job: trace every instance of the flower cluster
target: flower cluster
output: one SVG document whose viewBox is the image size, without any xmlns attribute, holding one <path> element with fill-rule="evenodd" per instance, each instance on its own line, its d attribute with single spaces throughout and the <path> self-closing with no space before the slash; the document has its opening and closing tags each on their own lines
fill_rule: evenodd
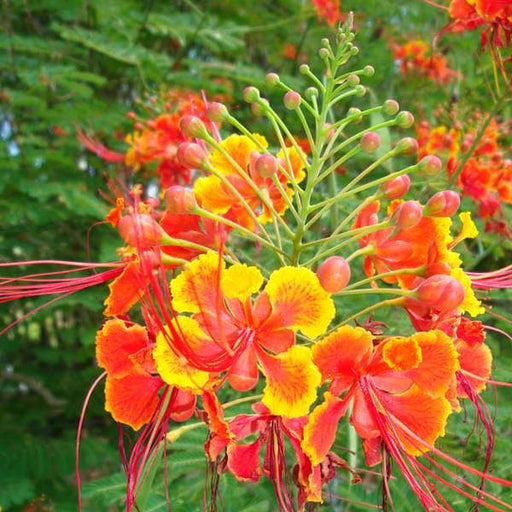
<svg viewBox="0 0 512 512">
<path fill-rule="evenodd" d="M 415 173 L 426 180 L 442 171 L 441 160 L 426 154 L 419 162 L 389 173 L 376 172 L 390 158 L 400 163 L 418 149 L 418 141 L 406 136 L 386 151 L 377 130 L 386 127 L 411 128 L 415 118 L 391 99 L 365 110 L 352 106 L 344 117 L 336 115 L 338 103 L 366 95 L 360 80 L 375 73 L 371 66 L 345 73 L 342 68 L 357 51 L 350 20 L 338 32 L 335 44 L 324 38 L 319 55 L 326 69 L 323 81 L 305 64 L 299 69 L 313 84 L 302 94 L 292 89 L 275 73 L 267 74 L 266 84 L 283 92 L 283 107 L 300 122 L 310 151 L 303 150 L 282 116 L 255 87 L 245 88 L 244 99 L 273 127 L 268 139 L 246 128 L 220 102 L 206 102 L 206 116 L 190 114 L 190 104 L 175 124 L 177 163 L 195 171 L 190 187 L 174 184 L 162 190 L 162 201 L 144 197 L 140 185 L 118 201 L 107 217 L 124 242 L 121 260 L 106 265 L 108 270 L 86 277 L 62 277 L 62 271 L 0 281 L 1 302 L 29 296 L 56 295 L 53 301 L 91 285 L 110 282 L 103 323 L 96 336 L 96 359 L 105 376 L 105 407 L 116 421 L 142 432 L 125 461 L 128 512 L 140 508 L 137 500 L 160 446 L 174 441 L 196 426 L 207 427 L 206 458 L 217 473 L 229 472 L 241 482 L 271 479 L 280 511 L 304 510 L 308 503 L 323 502 L 323 487 L 340 468 L 358 482 L 358 468 L 337 455 L 335 442 L 344 422 L 361 440 L 367 466 L 382 465 L 383 502 L 390 500 L 389 460 L 393 460 L 425 510 L 450 510 L 439 488 L 443 484 L 474 502 L 498 511 L 503 502 L 484 489 L 486 481 L 512 486 L 488 471 L 493 442 L 492 420 L 480 395 L 491 377 L 492 357 L 481 321 L 472 319 L 486 312 L 477 291 L 510 286 L 510 268 L 488 274 L 466 273 L 457 246 L 462 240 L 479 236 L 469 212 L 462 212 L 453 226 L 460 201 L 457 193 L 444 189 L 423 202 L 406 198 Z M 461 464 L 434 445 L 445 433 L 448 416 L 461 410 L 461 400 L 468 400 L 488 432 L 488 450 L 482 470 Z M 135 164 L 161 158 L 160 136 L 169 144 L 168 114 L 130 139 L 132 146 L 126 157 Z M 410 320 L 390 327 L 367 316 L 384 309 Z M 224 412 L 227 406 L 253 401 L 252 410 L 227 419 Z M 467 481 L 449 469 L 452 464 L 480 478 L 480 485 Z M 237 131 L 223 137 L 207 127 L 221 122 Z M 377 111 L 384 121 L 368 128 L 359 124 Z M 354 296 L 366 297 L 367 308 L 353 310 Z M 293 479 L 289 477 L 290 449 L 294 457 Z M 196 421 L 169 429 L 169 423 Z M 357 172 L 336 173 L 340 166 Z M 236 392 L 241 398 L 225 403 Z M 356 437 L 348 449 L 358 449 Z M 93 266 L 76 264 L 81 271 Z"/>
<path fill-rule="evenodd" d="M 501 0 L 451 0 L 449 7 L 449 14 L 453 21 L 444 30 L 457 32 L 465 30 L 472 30 L 483 28 L 481 39 L 482 47 L 489 43 L 500 47 L 510 44 L 512 37 L 512 6 L 509 2 Z"/>
<path fill-rule="evenodd" d="M 194 115 L 206 120 L 206 107 L 204 102 L 198 94 L 174 89 L 158 96 L 150 96 L 145 107 L 149 118 L 145 119 L 132 112 L 128 112 L 128 118 L 134 122 L 134 131 L 126 135 L 125 142 L 129 145 L 125 153 L 120 153 L 110 150 L 98 141 L 87 136 L 79 130 L 79 137 L 84 146 L 105 160 L 113 162 L 123 162 L 129 168 L 136 172 L 143 168 L 146 173 L 156 173 L 159 179 L 161 187 L 166 188 L 173 185 L 190 183 L 192 169 L 183 165 L 179 160 L 177 154 L 178 145 L 187 140 L 180 128 L 179 121 L 185 115 Z"/>
<path fill-rule="evenodd" d="M 506 123 L 491 119 L 487 127 L 478 135 L 478 126 L 483 124 L 482 116 L 477 113 L 472 120 L 462 123 L 455 118 L 448 125 L 444 124 L 433 126 L 424 120 L 417 128 L 418 140 L 420 147 L 420 156 L 429 153 L 435 154 L 446 160 L 448 177 L 452 178 L 456 174 L 456 183 L 463 195 L 477 202 L 479 216 L 486 221 L 486 229 L 510 236 L 510 232 L 505 207 L 512 202 L 512 161 L 507 158 L 504 150 L 510 129 Z M 470 157 L 465 160 L 465 154 L 470 152 Z"/>
<path fill-rule="evenodd" d="M 408 41 L 403 44 L 392 43 L 391 47 L 394 59 L 398 61 L 401 73 L 405 75 L 414 74 L 421 77 L 425 77 L 438 84 L 445 84 L 451 81 L 458 76 L 457 72 L 450 68 L 447 58 L 443 55 L 437 52 L 433 52 L 431 46 L 428 42 L 419 39 Z"/>
</svg>

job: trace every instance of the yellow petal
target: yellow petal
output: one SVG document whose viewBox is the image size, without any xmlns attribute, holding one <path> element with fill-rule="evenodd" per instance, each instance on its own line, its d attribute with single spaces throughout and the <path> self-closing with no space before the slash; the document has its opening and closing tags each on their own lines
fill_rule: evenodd
<svg viewBox="0 0 512 512">
<path fill-rule="evenodd" d="M 272 414 L 290 417 L 299 417 L 308 414 L 310 407 L 317 398 L 317 389 L 320 384 L 321 378 L 319 371 L 312 361 L 311 350 L 303 346 L 293 346 L 287 351 L 276 356 L 259 353 L 259 360 L 262 365 L 266 380 L 262 401 L 269 409 Z"/>
<path fill-rule="evenodd" d="M 235 201 L 229 190 L 218 177 L 215 176 L 199 177 L 194 184 L 194 193 L 203 208 L 214 213 L 222 215 L 229 211 Z"/>
<path fill-rule="evenodd" d="M 248 266 L 245 264 L 236 263 L 223 272 L 221 283 L 221 288 L 226 297 L 244 300 L 259 290 L 263 283 L 263 277 L 259 269 L 254 266 Z"/>
<path fill-rule="evenodd" d="M 204 371 L 199 370 L 191 366 L 184 357 L 180 357 L 171 349 L 164 333 L 158 333 L 156 341 L 156 346 L 153 352 L 153 355 L 158 372 L 163 381 L 170 385 L 175 386 L 185 391 L 191 392 L 195 394 L 201 394 L 209 378 L 209 373 Z M 196 321 L 187 317 L 179 317 L 173 321 L 175 328 L 179 330 L 187 340 L 193 346 L 195 341 L 205 337 L 205 333 L 201 329 Z"/>
<path fill-rule="evenodd" d="M 459 309 L 462 313 L 467 312 L 470 316 L 474 317 L 485 313 L 485 310 L 480 301 L 476 297 L 471 285 L 471 280 L 461 268 L 453 268 L 451 271 L 451 276 L 458 280 L 463 285 L 465 292 L 464 300 L 459 307 Z"/>
<path fill-rule="evenodd" d="M 218 294 L 220 293 L 219 284 L 219 272 L 224 270 L 225 264 L 218 254 L 210 250 L 208 253 L 201 255 L 186 265 L 182 273 L 172 280 L 170 285 L 173 299 L 172 304 L 175 311 L 180 312 L 184 312 L 197 313 L 203 310 L 213 311 L 217 304 Z"/>
<path fill-rule="evenodd" d="M 334 304 L 329 293 L 323 289 L 316 275 L 309 268 L 286 266 L 272 273 L 265 289 L 273 306 L 274 314 L 281 318 L 283 327 L 299 330 L 309 337 L 314 338 L 324 333 L 335 314 Z"/>
</svg>

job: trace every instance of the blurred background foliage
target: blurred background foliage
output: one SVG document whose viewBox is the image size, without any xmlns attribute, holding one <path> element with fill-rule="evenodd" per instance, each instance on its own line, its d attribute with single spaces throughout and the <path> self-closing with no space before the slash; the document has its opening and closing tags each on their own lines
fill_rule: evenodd
<svg viewBox="0 0 512 512">
<path fill-rule="evenodd" d="M 99 190 L 107 191 L 106 183 L 119 174 L 119 166 L 109 164 L 84 149 L 76 138 L 77 127 L 91 133 L 113 150 L 126 151 L 123 136 L 133 128 L 125 113 L 145 106 L 148 95 L 177 87 L 222 96 L 243 122 L 253 115 L 240 96 L 248 83 L 262 88 L 265 72 L 276 71 L 293 86 L 305 86 L 297 67 L 304 61 L 319 66 L 316 54 L 320 39 L 333 31 L 316 13 L 309 1 L 291 0 L 244 2 L 228 0 L 195 1 L 133 0 L 3 0 L 2 5 L 0 117 L 0 261 L 46 259 L 106 261 L 114 259 L 119 240 L 111 227 L 92 225 L 103 218 L 109 206 Z M 0 341 L 0 509 L 4 511 L 76 511 L 74 460 L 76 426 L 86 391 L 99 373 L 94 360 L 94 335 L 101 321 L 105 288 L 89 290 L 56 303 L 12 329 Z M 493 96 L 491 60 L 479 51 L 478 33 L 442 37 L 437 47 L 461 77 L 442 87 L 428 80 L 401 76 L 389 44 L 419 38 L 429 42 L 446 21 L 445 14 L 418 0 L 342 0 L 341 11 L 355 10 L 360 53 L 350 66 L 375 65 L 376 75 L 366 82 L 372 93 L 357 104 L 395 97 L 420 118 L 431 120 L 435 108 L 488 111 Z M 125 481 L 118 458 L 116 425 L 103 409 L 103 395 L 99 389 L 90 401 L 81 448 L 81 466 L 86 510 L 121 510 Z M 203 451 L 205 429 L 197 429 L 179 439 L 170 451 L 169 471 L 173 510 L 200 510 L 206 468 Z M 379 501 L 380 480 L 370 473 L 364 476 L 365 485 L 351 486 L 344 475 L 334 481 L 323 510 L 343 511 L 377 509 Z M 225 475 L 219 484 L 224 510 L 260 512 L 276 510 L 270 484 L 240 485 Z M 493 466 L 502 478 L 512 478 L 512 407 L 506 393 L 488 392 L 486 399 L 497 404 L 497 446 Z M 472 420 L 470 411 L 465 424 L 459 414 L 441 445 L 470 463 L 480 460 L 478 434 L 465 446 Z M 510 242 L 500 242 L 488 235 L 482 246 L 472 247 L 467 260 L 479 262 L 479 268 L 504 266 L 510 259 Z M 492 343 L 498 366 L 497 379 L 512 381 L 510 342 L 498 337 Z M 418 511 L 418 505 L 404 482 L 393 481 L 396 511 Z M 45 301 L 33 300 L 1 307 L 0 316 L 2 327 Z M 145 512 L 167 511 L 163 483 L 163 470 L 159 470 Z M 511 301 L 503 294 L 495 310 L 506 313 Z M 398 317 L 385 319 L 398 330 L 410 328 Z M 255 130 L 268 134 L 269 127 L 256 119 Z M 492 488 L 503 499 L 511 501 L 510 492 Z M 453 497 L 455 510 L 467 509 L 462 500 Z M 493 325 L 510 330 L 510 325 L 492 319 Z M 348 306 L 356 311 L 362 307 L 355 301 Z M 280 105 L 280 97 L 270 94 L 269 98 Z M 489 239 L 494 249 L 484 252 Z"/>
</svg>

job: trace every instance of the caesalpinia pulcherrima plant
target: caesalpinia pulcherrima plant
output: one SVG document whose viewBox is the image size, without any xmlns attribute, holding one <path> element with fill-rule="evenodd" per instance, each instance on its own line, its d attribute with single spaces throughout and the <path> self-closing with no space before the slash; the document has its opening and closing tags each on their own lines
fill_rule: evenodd
<svg viewBox="0 0 512 512">
<path fill-rule="evenodd" d="M 178 138 L 186 138 L 175 150 L 180 169 L 190 169 L 190 188 L 174 183 L 161 193 L 163 201 L 144 197 L 143 188 L 135 185 L 106 217 L 125 242 L 119 261 L 101 265 L 60 262 L 66 270 L 1 281 L 1 301 L 48 294 L 52 302 L 91 285 L 109 282 L 109 294 L 105 302 L 105 320 L 96 337 L 96 358 L 105 379 L 105 407 L 117 422 L 141 433 L 128 454 L 122 453 L 127 479 L 126 510 L 144 510 L 143 486 L 158 454 L 190 429 L 207 425 L 205 452 L 212 473 L 230 472 L 241 482 L 271 479 L 279 511 L 303 510 L 309 503 L 322 503 L 325 485 L 340 469 L 358 480 L 358 470 L 335 453 L 335 441 L 343 421 L 351 426 L 351 450 L 357 449 L 356 433 L 361 440 L 367 466 L 382 466 L 384 508 L 391 499 L 388 482 L 393 466 L 401 472 L 425 510 L 454 510 L 443 496 L 444 487 L 494 511 L 512 507 L 486 490 L 487 481 L 511 487 L 512 483 L 488 472 L 494 442 L 492 420 L 480 393 L 491 378 L 492 354 L 485 342 L 485 325 L 476 319 L 486 311 L 479 292 L 511 286 L 512 269 L 503 269 L 487 274 L 465 273 L 460 255 L 465 241 L 479 235 L 468 211 L 455 216 L 460 203 L 458 194 L 448 189 L 435 194 L 425 203 L 405 199 L 415 175 L 426 179 L 441 172 L 441 159 L 427 154 L 419 162 L 387 174 L 381 165 L 409 157 L 418 150 L 417 141 L 407 136 L 383 151 L 378 129 L 411 127 L 415 119 L 392 99 L 364 111 L 352 106 L 341 116 L 340 106 L 367 93 L 360 80 L 375 73 L 371 65 L 352 72 L 343 68 L 356 52 L 350 17 L 333 44 L 324 38 L 319 54 L 326 71 L 318 78 L 306 64 L 299 69 L 313 83 L 302 95 L 288 87 L 275 72 L 267 75 L 267 86 L 283 90 L 285 107 L 295 115 L 304 133 L 296 135 L 256 88 L 248 86 L 243 96 L 273 129 L 270 141 L 241 124 L 221 102 L 204 102 L 207 116 L 181 115 Z M 461 410 L 463 401 L 469 401 L 487 433 L 488 449 L 481 468 L 467 466 L 436 447 L 436 440 L 445 434 L 448 416 Z M 401 333 L 367 315 L 384 308 L 397 311 L 410 319 L 410 330 Z M 132 158 L 140 158 L 160 126 L 161 118 L 132 137 Z M 336 170 L 352 166 L 356 156 L 369 164 L 346 178 L 341 188 Z M 228 406 L 254 401 L 248 413 L 225 417 Z M 355 295 L 366 297 L 368 306 L 354 312 L 350 302 Z M 212 488 L 203 506 L 214 511 L 216 488 Z M 71 278 L 68 273 L 104 268 L 103 272 Z M 221 137 L 218 125 L 234 127 L 236 133 Z M 227 389 L 240 393 L 240 398 L 223 403 Z M 384 120 L 367 128 L 365 122 L 378 112 Z M 307 138 L 309 153 L 296 142 L 300 136 Z M 460 476 L 460 470 L 477 478 L 476 484 Z M 352 278 L 358 268 L 365 272 L 358 281 Z M 344 204 L 358 205 L 347 212 Z"/>
</svg>

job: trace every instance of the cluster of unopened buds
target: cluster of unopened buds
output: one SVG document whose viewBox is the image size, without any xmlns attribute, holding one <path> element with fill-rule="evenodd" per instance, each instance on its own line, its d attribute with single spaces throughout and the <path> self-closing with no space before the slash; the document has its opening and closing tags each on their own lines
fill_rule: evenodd
<svg viewBox="0 0 512 512">
<path fill-rule="evenodd" d="M 323 502 L 323 486 L 341 469 L 358 482 L 358 469 L 333 451 L 343 418 L 352 434 L 351 450 L 356 450 L 358 434 L 367 466 L 382 465 L 384 505 L 389 499 L 390 460 L 402 474 L 425 510 L 453 510 L 441 494 L 443 484 L 476 503 L 497 511 L 510 506 L 484 489 L 486 481 L 512 486 L 488 471 L 493 440 L 492 420 L 480 395 L 490 380 L 492 359 L 483 323 L 469 318 L 485 313 L 477 291 L 510 286 L 511 269 L 482 274 L 464 272 L 457 245 L 479 234 L 467 211 L 453 221 L 460 202 L 458 194 L 449 190 L 437 192 L 424 203 L 407 198 L 414 174 L 426 179 L 443 171 L 440 158 L 427 154 L 419 162 L 392 172 L 383 171 L 382 163 L 407 159 L 419 150 L 417 140 L 407 137 L 384 149 L 379 132 L 383 127 L 411 128 L 415 119 L 394 100 L 363 110 L 351 106 L 343 117 L 338 115 L 338 107 L 367 93 L 360 80 L 375 73 L 371 66 L 345 73 L 342 68 L 357 51 L 349 20 L 333 44 L 325 38 L 318 54 L 326 69 L 320 78 L 305 64 L 300 70 L 313 84 L 302 94 L 289 88 L 275 72 L 266 76 L 268 87 L 281 89 L 288 115 L 296 115 L 310 146 L 309 155 L 298 145 L 287 124 L 255 86 L 246 88 L 244 98 L 271 128 L 272 142 L 244 127 L 222 103 L 207 103 L 207 119 L 192 115 L 181 116 L 180 131 L 189 139 L 176 149 L 182 166 L 193 170 L 190 188 L 177 184 L 166 189 L 160 199 L 144 198 L 143 187 L 135 186 L 127 197 L 119 199 L 107 218 L 125 242 L 121 261 L 95 266 L 106 270 L 85 277 L 31 276 L 31 280 L 1 280 L 2 301 L 37 295 L 65 296 L 88 286 L 110 281 L 104 323 L 96 335 L 96 358 L 105 378 L 106 408 L 117 422 L 142 432 L 126 460 L 128 511 L 140 508 L 139 493 L 155 454 L 166 440 L 173 442 L 197 424 L 207 426 L 205 452 L 211 468 L 220 473 L 230 471 L 240 482 L 271 479 L 279 511 L 303 510 L 308 502 Z M 434 446 L 444 433 L 449 415 L 461 410 L 461 400 L 469 400 L 488 434 L 489 449 L 480 468 L 467 466 Z M 405 312 L 411 321 L 397 330 L 367 316 L 386 307 Z M 228 418 L 223 414 L 232 404 L 255 402 L 247 413 Z M 381 123 L 363 129 L 364 121 L 377 112 L 384 116 Z M 238 132 L 222 138 L 214 126 L 231 126 Z M 354 295 L 367 299 L 363 310 L 354 310 Z M 296 455 L 292 478 L 285 451 Z M 476 483 L 458 476 L 461 469 L 477 478 Z M 335 174 L 340 165 L 351 170 L 341 177 Z M 85 270 L 94 264 L 76 264 L 71 270 Z M 225 403 L 235 390 L 241 398 Z"/>
</svg>

